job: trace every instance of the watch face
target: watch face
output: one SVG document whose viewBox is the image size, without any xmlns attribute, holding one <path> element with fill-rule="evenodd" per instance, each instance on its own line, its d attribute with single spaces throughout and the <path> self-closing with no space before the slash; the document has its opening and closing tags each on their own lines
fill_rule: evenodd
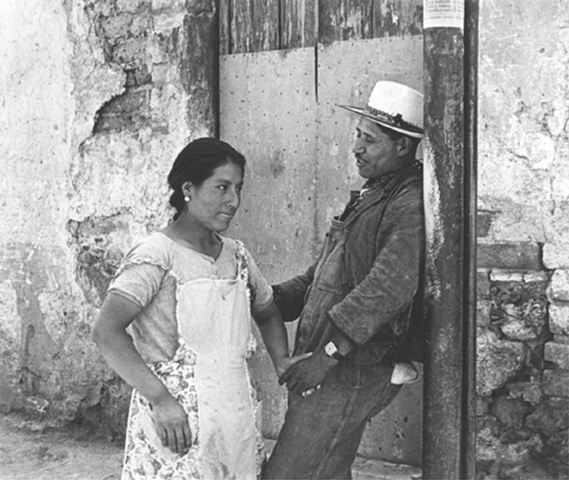
<svg viewBox="0 0 569 480">
<path fill-rule="evenodd" d="M 325 353 L 329 355 L 330 356 L 334 355 L 337 351 L 337 349 L 336 345 L 332 342 L 328 342 L 325 346 Z"/>
</svg>

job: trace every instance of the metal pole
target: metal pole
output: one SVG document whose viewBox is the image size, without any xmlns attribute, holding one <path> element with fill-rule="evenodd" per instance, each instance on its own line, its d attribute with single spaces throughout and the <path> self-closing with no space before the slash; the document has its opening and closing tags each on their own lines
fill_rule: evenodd
<svg viewBox="0 0 569 480">
<path fill-rule="evenodd" d="M 465 36 L 473 34 L 470 28 L 465 29 L 464 10 L 460 10 L 461 1 L 442 2 L 435 0 L 425 0 L 424 51 L 425 73 L 425 153 L 428 272 L 431 297 L 428 314 L 428 349 L 425 367 L 423 454 L 423 479 L 446 480 L 473 477 L 473 422 L 474 390 L 473 337 L 475 302 L 473 287 L 475 283 L 475 198 L 476 194 L 475 161 L 475 104 L 470 104 L 468 98 L 475 101 L 476 85 L 470 66 L 464 67 L 471 59 L 472 49 Z M 458 8 L 454 11 L 448 9 L 449 4 Z"/>
<path fill-rule="evenodd" d="M 465 6 L 465 31 L 464 35 L 465 49 L 465 89 L 464 93 L 465 99 L 465 213 L 466 223 L 465 252 L 467 256 L 468 270 L 468 280 L 465 286 L 466 308 L 465 316 L 466 324 L 464 339 L 464 367 L 465 376 L 464 380 L 465 410 L 463 414 L 463 442 L 461 478 L 475 479 L 476 459 L 475 453 L 476 447 L 476 301 L 476 283 L 477 273 L 476 250 L 477 184 L 477 114 L 478 36 L 479 4 L 478 0 L 467 0 Z"/>
</svg>

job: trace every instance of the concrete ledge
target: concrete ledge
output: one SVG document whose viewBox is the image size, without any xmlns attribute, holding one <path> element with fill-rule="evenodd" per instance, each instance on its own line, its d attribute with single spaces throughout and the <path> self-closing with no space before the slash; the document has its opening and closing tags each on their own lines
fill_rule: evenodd
<svg viewBox="0 0 569 480">
<path fill-rule="evenodd" d="M 357 457 L 352 469 L 353 480 L 418 480 L 422 478 L 422 471 L 420 468 L 401 464 L 395 464 L 376 459 L 372 459 L 361 457 Z"/>
</svg>

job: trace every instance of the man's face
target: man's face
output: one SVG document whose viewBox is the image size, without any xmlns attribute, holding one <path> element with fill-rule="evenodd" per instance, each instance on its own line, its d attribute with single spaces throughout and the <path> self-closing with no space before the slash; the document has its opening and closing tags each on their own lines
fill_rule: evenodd
<svg viewBox="0 0 569 480">
<path fill-rule="evenodd" d="M 368 179 L 375 179 L 396 171 L 402 167 L 402 160 L 398 157 L 399 145 L 399 141 L 390 139 L 388 135 L 383 132 L 379 125 L 365 117 L 362 117 L 356 129 L 357 135 L 353 148 L 353 152 L 356 157 L 356 165 L 361 176 Z"/>
</svg>

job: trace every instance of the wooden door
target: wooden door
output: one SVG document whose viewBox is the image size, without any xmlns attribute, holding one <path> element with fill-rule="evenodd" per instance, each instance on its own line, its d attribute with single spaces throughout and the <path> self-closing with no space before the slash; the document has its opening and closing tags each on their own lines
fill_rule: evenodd
<svg viewBox="0 0 569 480">
<path fill-rule="evenodd" d="M 273 1 L 227 0 L 220 3 L 220 137 L 233 145 L 245 155 L 248 163 L 241 210 L 229 234 L 243 240 L 270 282 L 280 282 L 302 272 L 315 260 L 330 218 L 342 210 L 350 191 L 364 182 L 357 172 L 351 150 L 358 117 L 338 108 L 339 104 L 364 105 L 375 82 L 384 79 L 405 83 L 421 91 L 423 86 L 422 1 L 300 1 Z M 422 426 L 422 386 L 420 382 L 411 386 L 405 386 L 393 404 L 370 422 L 360 448 L 361 455 L 420 466 Z M 276 383 L 268 355 L 263 351 L 254 361 L 255 380 L 262 401 L 263 435 L 276 439 L 286 409 L 285 390 Z"/>
</svg>

